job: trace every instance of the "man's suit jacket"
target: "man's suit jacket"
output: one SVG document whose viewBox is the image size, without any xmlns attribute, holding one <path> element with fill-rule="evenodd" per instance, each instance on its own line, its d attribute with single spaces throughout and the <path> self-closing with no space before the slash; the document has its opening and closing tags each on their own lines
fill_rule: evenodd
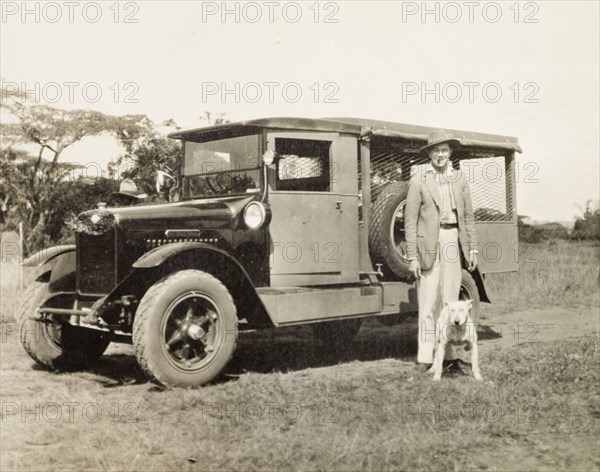
<svg viewBox="0 0 600 472">
<path fill-rule="evenodd" d="M 419 259 L 422 270 L 429 270 L 433 265 L 436 256 L 440 224 L 440 196 L 435 169 L 429 164 L 419 168 L 419 170 L 411 179 L 404 214 L 407 254 L 409 259 Z M 472 202 L 466 173 L 450 169 L 448 178 L 453 194 L 457 212 L 459 231 L 459 241 L 465 260 L 469 261 L 469 250 L 477 250 L 477 243 Z"/>
</svg>

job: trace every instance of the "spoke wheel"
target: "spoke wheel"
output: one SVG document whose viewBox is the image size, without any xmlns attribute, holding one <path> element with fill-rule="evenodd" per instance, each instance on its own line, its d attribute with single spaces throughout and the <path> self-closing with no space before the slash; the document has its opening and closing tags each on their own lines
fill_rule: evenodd
<svg viewBox="0 0 600 472">
<path fill-rule="evenodd" d="M 215 341 L 221 338 L 221 325 L 218 321 L 222 316 L 218 307 L 212 299 L 198 292 L 191 292 L 184 295 L 173 302 L 163 320 L 162 333 L 164 344 L 165 354 L 175 367 L 187 371 L 193 371 L 211 362 L 218 350 Z"/>
<path fill-rule="evenodd" d="M 134 320 L 133 341 L 138 362 L 143 370 L 154 380 L 165 386 L 196 387 L 212 381 L 220 375 L 233 355 L 238 335 L 236 308 L 229 292 L 221 282 L 210 274 L 197 270 L 184 270 L 167 276 L 151 287 L 141 301 Z"/>
</svg>

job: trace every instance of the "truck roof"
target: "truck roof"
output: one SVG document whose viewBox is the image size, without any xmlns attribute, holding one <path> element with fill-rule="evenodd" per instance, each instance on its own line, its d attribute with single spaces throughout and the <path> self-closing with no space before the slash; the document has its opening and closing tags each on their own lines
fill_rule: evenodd
<svg viewBox="0 0 600 472">
<path fill-rule="evenodd" d="M 237 128 L 264 128 L 346 133 L 358 135 L 371 133 L 373 136 L 377 136 L 422 142 L 423 146 L 427 141 L 427 135 L 439 128 L 360 118 L 339 117 L 314 119 L 310 118 L 280 117 L 273 117 L 243 121 L 181 131 L 169 134 L 170 138 L 185 140 L 206 140 L 207 135 L 222 134 L 227 134 Z M 464 146 L 468 146 L 501 149 L 522 152 L 516 137 L 462 130 L 446 129 Z"/>
</svg>

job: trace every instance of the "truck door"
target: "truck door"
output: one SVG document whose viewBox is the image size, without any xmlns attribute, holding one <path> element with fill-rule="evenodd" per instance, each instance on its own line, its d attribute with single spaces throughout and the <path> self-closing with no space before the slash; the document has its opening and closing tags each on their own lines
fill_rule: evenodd
<svg viewBox="0 0 600 472">
<path fill-rule="evenodd" d="M 269 202 L 272 212 L 270 227 L 270 267 L 271 287 L 334 284 L 358 279 L 357 261 L 358 257 L 358 195 L 340 193 L 339 171 L 340 167 L 339 152 L 342 138 L 336 133 L 277 132 L 268 134 L 267 149 L 275 150 L 281 157 L 268 169 L 269 191 Z M 354 138 L 354 157 L 348 156 L 348 164 L 356 166 L 356 142 Z M 357 179 L 349 175 L 350 179 L 357 185 Z"/>
</svg>

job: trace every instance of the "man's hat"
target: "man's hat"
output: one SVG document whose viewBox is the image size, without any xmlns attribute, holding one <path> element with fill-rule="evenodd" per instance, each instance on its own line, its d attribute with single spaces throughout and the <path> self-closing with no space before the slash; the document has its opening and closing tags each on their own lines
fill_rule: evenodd
<svg viewBox="0 0 600 472">
<path fill-rule="evenodd" d="M 460 141 L 453 137 L 451 133 L 445 130 L 438 130 L 431 132 L 428 136 L 428 144 L 419 150 L 420 153 L 425 153 L 429 152 L 431 148 L 437 145 L 444 143 L 448 143 L 452 149 L 456 149 L 460 145 Z"/>
<path fill-rule="evenodd" d="M 130 179 L 124 179 L 120 184 L 119 191 L 112 194 L 113 195 L 123 195 L 140 199 L 144 199 L 148 197 L 148 195 L 142 191 L 138 189 L 134 181 Z"/>
</svg>

